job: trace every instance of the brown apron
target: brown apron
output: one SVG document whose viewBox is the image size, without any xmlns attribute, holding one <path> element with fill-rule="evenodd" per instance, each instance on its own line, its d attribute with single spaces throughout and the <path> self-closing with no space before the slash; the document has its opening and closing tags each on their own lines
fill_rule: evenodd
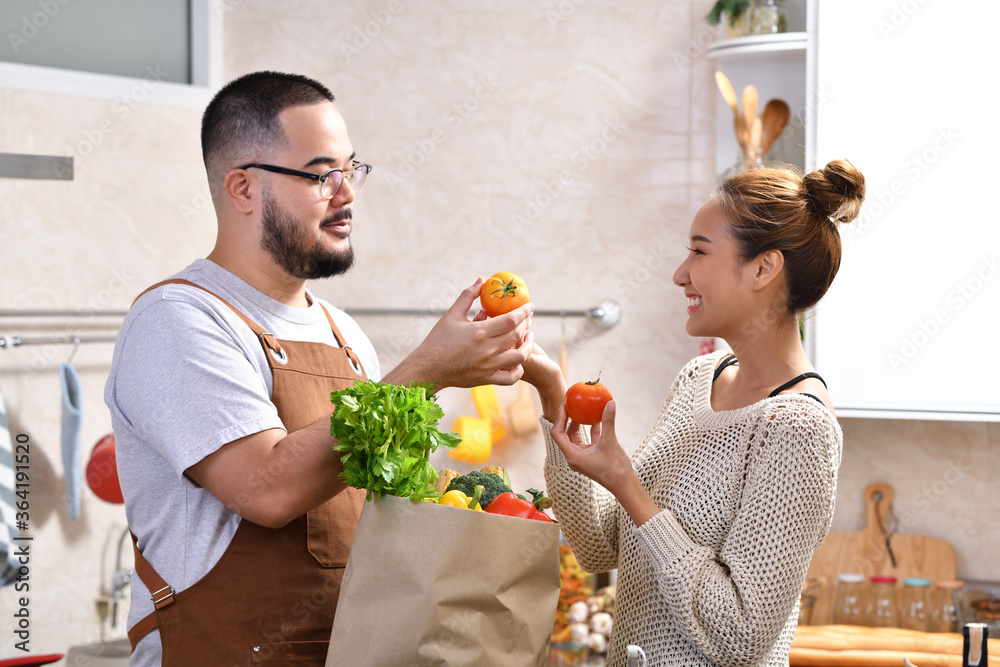
<svg viewBox="0 0 1000 667">
<path fill-rule="evenodd" d="M 164 667 L 324 665 L 343 573 L 366 493 L 340 483 L 333 498 L 279 529 L 265 528 L 242 519 L 230 544 L 216 565 L 197 583 L 177 593 L 153 569 L 135 546 L 135 570 L 151 594 L 156 609 L 127 632 L 133 649 L 141 638 L 154 629 L 159 628 Z M 340 349 L 322 343 L 278 340 L 214 293 L 258 335 L 273 375 L 272 400 L 287 432 L 293 432 L 333 413 L 329 393 L 367 378 L 361 364 L 324 308 Z M 168 283 L 181 283 L 205 289 L 186 280 L 169 280 L 148 289 Z"/>
</svg>

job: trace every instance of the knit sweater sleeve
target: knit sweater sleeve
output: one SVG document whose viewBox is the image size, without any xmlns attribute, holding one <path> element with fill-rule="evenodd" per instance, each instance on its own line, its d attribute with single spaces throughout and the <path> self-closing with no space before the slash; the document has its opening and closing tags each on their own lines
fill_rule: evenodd
<svg viewBox="0 0 1000 667">
<path fill-rule="evenodd" d="M 544 471 L 547 492 L 553 502 L 553 511 L 560 524 L 563 533 L 581 567 L 587 572 L 603 572 L 616 568 L 618 561 L 618 502 L 611 493 L 585 476 L 570 469 L 562 452 L 551 436 L 552 423 L 542 417 L 541 422 L 547 449 Z"/>
<path fill-rule="evenodd" d="M 562 452 L 551 436 L 552 422 L 540 417 L 547 449 L 544 470 L 547 491 L 553 502 L 553 511 L 574 554 L 583 569 L 589 572 L 603 572 L 618 568 L 619 524 L 624 512 L 614 495 L 585 476 L 570 469 Z M 665 407 L 670 404 L 679 387 L 693 377 L 696 365 L 693 361 L 679 373 L 672 385 L 664 402 Z M 640 453 L 652 439 L 648 435 L 632 455 Z M 581 429 L 584 439 L 589 441 L 586 429 Z"/>
<path fill-rule="evenodd" d="M 797 602 L 811 557 L 830 529 L 842 438 L 837 422 L 819 406 L 807 405 L 812 399 L 800 398 L 776 405 L 772 412 L 760 416 L 750 443 L 742 496 L 731 529 L 719 551 L 694 543 L 671 512 L 664 510 L 635 530 L 664 603 L 681 632 L 713 662 L 732 666 L 756 664 L 775 645 Z"/>
</svg>

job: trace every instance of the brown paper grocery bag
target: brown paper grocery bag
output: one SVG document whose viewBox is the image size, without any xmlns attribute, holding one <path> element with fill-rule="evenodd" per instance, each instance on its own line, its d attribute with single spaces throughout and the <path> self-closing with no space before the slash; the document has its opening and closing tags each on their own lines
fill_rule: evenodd
<svg viewBox="0 0 1000 667">
<path fill-rule="evenodd" d="M 326 667 L 393 667 L 458 666 L 541 667 L 545 662 L 559 594 L 558 524 L 489 514 L 385 495 L 364 505 L 342 583 Z"/>
</svg>

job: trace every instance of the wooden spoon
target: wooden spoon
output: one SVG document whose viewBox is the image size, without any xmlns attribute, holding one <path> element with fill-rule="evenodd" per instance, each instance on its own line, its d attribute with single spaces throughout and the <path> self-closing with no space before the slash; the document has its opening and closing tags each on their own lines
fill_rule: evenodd
<svg viewBox="0 0 1000 667">
<path fill-rule="evenodd" d="M 740 113 L 736 96 L 735 91 L 731 83 L 724 73 L 717 70 L 715 74 L 718 87 L 724 99 L 731 109 L 735 117 L 740 118 Z"/>
<path fill-rule="evenodd" d="M 760 151 L 763 132 L 763 125 L 761 117 L 755 118 L 751 129 L 749 142 L 750 148 L 756 151 Z"/>
<path fill-rule="evenodd" d="M 765 155 L 785 128 L 790 117 L 790 111 L 788 105 L 783 100 L 777 99 L 771 99 L 766 105 L 762 113 L 763 132 L 761 150 Z"/>
<path fill-rule="evenodd" d="M 742 99 L 743 115 L 746 131 L 748 135 L 752 130 L 754 122 L 757 116 L 758 104 L 758 93 L 754 85 L 748 85 L 744 90 Z"/>
<path fill-rule="evenodd" d="M 748 133 L 741 117 L 739 116 L 734 116 L 734 132 L 739 145 L 745 152 L 748 142 Z"/>
<path fill-rule="evenodd" d="M 747 170 L 757 169 L 762 166 L 763 160 L 763 154 L 761 150 L 762 126 L 762 121 L 760 117 L 755 117 L 750 133 L 748 143 L 745 149 L 745 160 Z"/>
</svg>

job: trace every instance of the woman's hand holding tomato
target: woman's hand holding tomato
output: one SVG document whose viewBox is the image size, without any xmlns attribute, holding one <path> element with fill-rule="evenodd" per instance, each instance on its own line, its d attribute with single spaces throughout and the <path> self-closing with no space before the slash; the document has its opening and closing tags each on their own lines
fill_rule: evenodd
<svg viewBox="0 0 1000 667">
<path fill-rule="evenodd" d="M 591 426 L 589 444 L 579 423 L 570 422 L 565 403 L 560 409 L 558 418 L 551 429 L 551 436 L 563 453 L 570 468 L 596 481 L 617 496 L 617 491 L 630 475 L 635 476 L 630 459 L 618 441 L 615 431 L 615 404 L 612 400 L 604 410 L 602 420 Z"/>
<path fill-rule="evenodd" d="M 615 432 L 616 403 L 612 400 L 605 405 L 600 421 L 591 426 L 589 444 L 580 425 L 575 422 L 569 422 L 567 407 L 569 399 L 567 395 L 567 403 L 561 406 L 558 417 L 550 431 L 552 437 L 563 453 L 568 465 L 571 469 L 592 479 L 613 494 L 636 526 L 640 526 L 661 511 L 649 495 L 636 474 L 629 456 L 620 445 Z"/>
</svg>

